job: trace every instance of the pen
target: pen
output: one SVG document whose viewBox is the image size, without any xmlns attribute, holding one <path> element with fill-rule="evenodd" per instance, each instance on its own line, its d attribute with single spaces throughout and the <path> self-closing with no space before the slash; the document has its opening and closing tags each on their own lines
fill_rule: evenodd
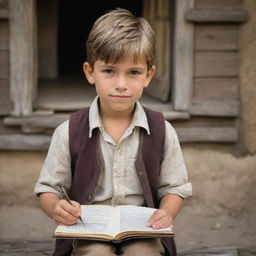
<svg viewBox="0 0 256 256">
<path fill-rule="evenodd" d="M 65 200 L 72 205 L 73 205 L 64 187 L 60 184 L 58 184 L 59 187 L 62 193 Z M 82 219 L 80 215 L 79 217 L 80 221 L 85 225 L 85 224 Z"/>
</svg>

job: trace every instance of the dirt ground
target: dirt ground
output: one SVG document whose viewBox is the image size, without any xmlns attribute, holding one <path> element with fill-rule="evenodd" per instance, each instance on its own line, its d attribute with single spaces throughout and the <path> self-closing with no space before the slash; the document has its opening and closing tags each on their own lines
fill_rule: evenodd
<svg viewBox="0 0 256 256">
<path fill-rule="evenodd" d="M 183 146 L 184 158 L 188 169 L 189 177 L 193 187 L 193 196 L 185 201 L 183 209 L 175 221 L 174 226 L 176 234 L 176 242 L 179 250 L 183 249 L 203 247 L 235 247 L 256 246 L 256 177 L 255 173 L 256 169 L 256 155 L 252 156 L 248 155 L 239 157 L 232 153 L 230 148 L 222 147 L 218 146 L 214 147 L 193 145 Z M 12 241 L 19 240 L 50 241 L 56 225 L 40 210 L 37 199 L 33 193 L 33 189 L 46 153 L 8 153 L 0 153 L 0 240 Z"/>
</svg>

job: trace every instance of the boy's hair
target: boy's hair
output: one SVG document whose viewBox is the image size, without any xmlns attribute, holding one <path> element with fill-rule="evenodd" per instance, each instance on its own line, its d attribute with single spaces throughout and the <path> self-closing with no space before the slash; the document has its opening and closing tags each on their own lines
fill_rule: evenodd
<svg viewBox="0 0 256 256">
<path fill-rule="evenodd" d="M 86 43 L 87 51 L 87 60 L 92 67 L 93 67 L 96 60 L 101 60 L 107 63 L 115 63 L 124 58 L 129 56 L 133 56 L 135 62 L 142 57 L 146 59 L 148 68 L 151 68 L 154 63 L 155 55 L 155 41 L 156 41 L 154 32 L 149 23 L 143 17 L 135 17 L 129 10 L 118 8 L 108 12 L 96 20 L 89 35 Z"/>
</svg>

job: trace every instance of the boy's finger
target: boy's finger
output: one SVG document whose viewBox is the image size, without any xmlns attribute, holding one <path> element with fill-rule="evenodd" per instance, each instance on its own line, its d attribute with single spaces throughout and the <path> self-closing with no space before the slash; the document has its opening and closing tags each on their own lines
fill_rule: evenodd
<svg viewBox="0 0 256 256">
<path fill-rule="evenodd" d="M 156 229 L 170 227 L 172 223 L 171 222 L 170 217 L 169 219 L 166 215 L 166 217 L 164 217 L 160 219 L 154 223 L 153 222 L 152 228 Z"/>
<path fill-rule="evenodd" d="M 156 210 L 158 211 L 155 211 L 149 220 L 148 219 L 147 225 L 150 226 L 151 226 L 164 215 L 162 213 L 160 210 Z"/>
<path fill-rule="evenodd" d="M 78 220 L 79 219 L 71 220 L 70 220 L 61 216 L 62 215 L 58 215 L 54 217 L 54 221 L 59 225 L 60 224 L 64 225 L 62 224 L 67 225 L 71 225 L 75 224 Z"/>
<path fill-rule="evenodd" d="M 63 210 L 73 216 L 77 218 L 80 216 L 80 209 L 77 208 L 77 206 L 73 205 L 73 202 L 72 205 L 68 202 L 65 200 L 61 200 L 60 205 Z"/>
<path fill-rule="evenodd" d="M 75 201 L 71 201 L 73 206 L 76 208 L 79 214 L 80 217 L 81 214 L 81 207 L 80 203 L 79 203 Z"/>
</svg>

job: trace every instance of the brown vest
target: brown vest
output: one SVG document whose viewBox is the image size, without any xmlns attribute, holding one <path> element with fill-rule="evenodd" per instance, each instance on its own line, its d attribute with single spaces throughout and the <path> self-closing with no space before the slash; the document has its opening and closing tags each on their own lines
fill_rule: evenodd
<svg viewBox="0 0 256 256">
<path fill-rule="evenodd" d="M 89 110 L 87 107 L 86 109 L 80 110 L 72 114 L 69 121 L 69 143 L 71 159 L 72 181 L 70 192 L 70 198 L 82 204 L 90 204 L 101 171 L 103 171 L 104 165 L 103 159 L 99 143 L 98 129 L 94 129 L 91 139 L 89 136 Z M 157 208 L 159 205 L 159 201 L 157 197 L 157 189 L 159 185 L 159 180 L 158 180 L 163 152 L 165 137 L 165 127 L 163 115 L 161 113 L 152 111 L 148 109 L 144 108 L 147 118 L 150 130 L 150 135 L 148 135 L 144 129 L 141 129 L 138 155 L 135 164 L 136 168 L 144 193 L 145 200 L 147 206 Z M 57 239 L 54 256 L 69 256 L 72 251 L 72 240 L 68 239 Z M 176 250 L 175 243 L 173 238 L 165 238 L 161 239 L 166 251 L 166 256 L 176 256 Z"/>
</svg>

